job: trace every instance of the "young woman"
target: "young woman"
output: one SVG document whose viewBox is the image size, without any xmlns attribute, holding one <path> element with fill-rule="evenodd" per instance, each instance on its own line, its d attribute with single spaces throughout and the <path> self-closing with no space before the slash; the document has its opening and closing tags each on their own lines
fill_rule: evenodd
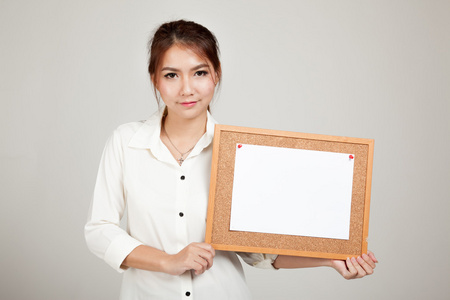
<svg viewBox="0 0 450 300">
<path fill-rule="evenodd" d="M 88 221 L 85 228 L 86 241 L 90 250 L 118 271 L 124 273 L 120 299 L 251 299 L 250 293 L 246 285 L 242 268 L 235 252 L 215 251 L 210 244 L 204 244 L 214 121 L 209 112 L 209 105 L 221 80 L 221 67 L 217 42 L 213 34 L 206 28 L 193 22 L 180 20 L 160 25 L 150 43 L 150 57 L 148 69 L 157 99 L 161 98 L 164 103 L 163 107 L 146 121 L 122 125 L 115 131 L 107 143 L 101 161 Z M 263 268 L 295 268 L 325 266 L 333 267 L 346 279 L 359 278 L 372 273 L 377 260 L 371 252 L 358 258 L 345 261 L 259 254 L 239 253 L 246 263 Z M 127 215 L 127 230 L 120 229 L 119 224 L 126 209 Z"/>
</svg>

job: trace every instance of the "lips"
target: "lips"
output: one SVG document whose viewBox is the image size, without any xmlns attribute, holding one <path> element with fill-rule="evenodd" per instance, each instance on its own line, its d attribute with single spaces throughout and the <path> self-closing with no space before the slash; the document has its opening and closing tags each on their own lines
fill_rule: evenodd
<svg viewBox="0 0 450 300">
<path fill-rule="evenodd" d="M 188 102 L 183 102 L 180 104 L 186 107 L 190 107 L 194 106 L 197 102 L 198 101 L 192 101 Z"/>
</svg>

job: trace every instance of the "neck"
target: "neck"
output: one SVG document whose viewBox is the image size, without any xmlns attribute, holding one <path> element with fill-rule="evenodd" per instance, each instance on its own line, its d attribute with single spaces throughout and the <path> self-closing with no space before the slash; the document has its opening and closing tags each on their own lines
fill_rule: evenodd
<svg viewBox="0 0 450 300">
<path fill-rule="evenodd" d="M 206 110 L 205 113 L 193 119 L 188 119 L 178 118 L 170 113 L 165 117 L 163 125 L 165 130 L 169 134 L 172 141 L 177 141 L 182 144 L 190 144 L 193 139 L 197 140 L 205 133 L 206 129 L 207 115 Z"/>
</svg>

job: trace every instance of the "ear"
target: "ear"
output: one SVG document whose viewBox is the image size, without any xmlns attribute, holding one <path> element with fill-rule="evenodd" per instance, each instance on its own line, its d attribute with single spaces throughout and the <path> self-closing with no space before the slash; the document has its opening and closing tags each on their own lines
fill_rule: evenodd
<svg viewBox="0 0 450 300">
<path fill-rule="evenodd" d="M 220 73 L 216 72 L 214 74 L 213 80 L 216 87 L 219 82 L 220 81 L 219 74 Z"/>
<path fill-rule="evenodd" d="M 214 78 L 214 82 L 216 86 L 218 86 L 216 85 L 220 82 L 221 72 L 222 74 L 221 70 L 221 66 L 219 63 L 218 71 L 215 70 L 214 75 L 215 75 Z"/>
</svg>

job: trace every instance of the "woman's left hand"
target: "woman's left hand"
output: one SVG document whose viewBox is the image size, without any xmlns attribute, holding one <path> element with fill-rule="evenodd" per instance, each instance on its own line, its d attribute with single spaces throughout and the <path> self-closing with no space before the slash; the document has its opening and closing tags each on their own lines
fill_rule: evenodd
<svg viewBox="0 0 450 300">
<path fill-rule="evenodd" d="M 361 278 L 367 275 L 373 274 L 375 268 L 378 261 L 372 252 L 368 251 L 368 253 L 363 255 L 356 258 L 349 258 L 345 261 L 339 260 L 332 260 L 331 265 L 332 267 L 346 279 L 350 279 Z"/>
</svg>

